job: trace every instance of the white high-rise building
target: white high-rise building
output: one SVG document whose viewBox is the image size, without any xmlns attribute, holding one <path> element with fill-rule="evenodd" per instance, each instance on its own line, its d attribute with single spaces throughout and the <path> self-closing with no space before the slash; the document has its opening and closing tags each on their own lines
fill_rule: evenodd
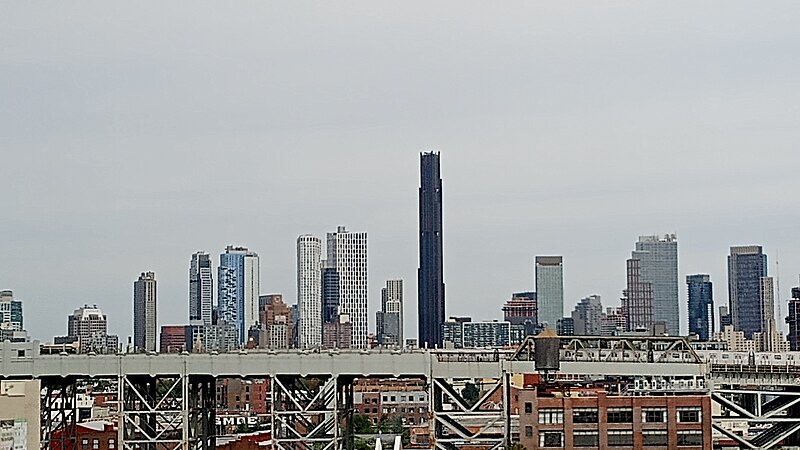
<svg viewBox="0 0 800 450">
<path fill-rule="evenodd" d="M 219 319 L 228 324 L 236 324 L 240 343 L 244 343 L 247 331 L 259 321 L 260 267 L 258 254 L 242 247 L 227 246 L 225 252 L 220 255 L 220 265 L 218 269 L 218 297 Z"/>
<path fill-rule="evenodd" d="M 535 277 L 536 291 L 538 306 L 538 319 L 541 324 L 545 324 L 548 328 L 555 330 L 557 324 L 564 316 L 563 273 L 563 260 L 562 256 L 536 256 L 535 261 Z"/>
<path fill-rule="evenodd" d="M 367 275 L 367 232 L 348 232 L 344 226 L 339 226 L 336 232 L 327 233 L 327 255 L 326 266 L 334 270 L 338 279 L 338 296 L 339 300 L 338 315 L 348 315 L 352 326 L 351 348 L 367 348 L 368 322 L 367 313 L 368 298 Z"/>
<path fill-rule="evenodd" d="M 91 306 L 86 305 L 75 310 L 72 315 L 68 316 L 68 336 L 76 339 L 79 345 L 78 350 L 81 353 L 87 353 L 91 352 L 102 353 L 115 353 L 118 349 L 118 336 L 114 335 L 109 335 L 107 331 L 107 316 L 95 305 Z"/>
<path fill-rule="evenodd" d="M 314 235 L 300 235 L 297 240 L 297 303 L 300 317 L 298 341 L 301 348 L 321 347 L 322 343 L 322 289 L 321 285 L 322 269 L 321 263 L 322 251 L 322 241 Z"/>
<path fill-rule="evenodd" d="M 190 323 L 198 323 L 202 322 L 203 325 L 211 325 L 212 321 L 213 295 L 213 280 L 211 259 L 209 254 L 204 252 L 198 252 L 192 255 L 189 272 L 189 317 Z"/>
</svg>

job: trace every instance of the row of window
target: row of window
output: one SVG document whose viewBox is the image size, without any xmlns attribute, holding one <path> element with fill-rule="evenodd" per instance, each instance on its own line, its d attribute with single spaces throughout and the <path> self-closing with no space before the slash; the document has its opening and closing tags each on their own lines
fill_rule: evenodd
<svg viewBox="0 0 800 450">
<path fill-rule="evenodd" d="M 398 412 L 398 407 L 392 407 L 390 408 L 386 407 L 382 407 L 382 414 L 394 413 Z M 400 413 L 415 413 L 415 407 L 401 407 L 399 410 Z M 378 408 L 374 407 L 370 409 L 369 407 L 364 407 L 362 411 L 366 414 L 372 413 L 377 414 L 378 412 Z M 419 407 L 417 411 L 421 414 L 425 414 L 427 407 Z"/>
<path fill-rule="evenodd" d="M 612 447 L 630 447 L 634 446 L 633 431 L 627 430 L 608 430 L 607 435 L 607 446 Z M 668 445 L 668 431 L 660 430 L 643 430 L 642 435 L 642 446 L 647 447 L 660 447 Z M 599 435 L 597 431 L 573 431 L 573 447 L 599 447 Z M 564 433 L 560 431 L 544 431 L 539 433 L 539 447 L 564 448 Z M 677 446 L 703 446 L 703 435 L 701 430 L 677 431 Z M 533 437 L 533 427 L 527 425 L 524 431 L 527 438 Z"/>
<path fill-rule="evenodd" d="M 89 442 L 89 438 L 83 438 L 81 441 L 81 450 L 90 450 Z M 91 444 L 91 450 L 98 450 L 100 447 L 100 443 L 98 438 L 93 438 Z M 114 450 L 116 447 L 116 442 L 115 438 L 109 438 L 107 444 L 107 448 L 110 450 Z"/>
<path fill-rule="evenodd" d="M 416 395 L 418 396 L 411 395 L 405 396 L 407 395 L 400 395 L 400 401 L 406 402 L 404 401 L 414 402 L 412 401 L 424 402 L 426 401 L 424 395 Z M 383 394 L 382 399 L 383 402 L 388 402 L 390 401 L 395 403 L 397 396 L 393 395 L 389 396 Z"/>
<path fill-rule="evenodd" d="M 408 417 L 400 417 L 401 421 L 403 425 L 416 425 L 417 423 L 414 418 L 415 417 L 412 416 Z M 420 416 L 418 425 L 423 425 L 427 422 L 425 417 L 421 417 Z M 373 424 L 378 425 L 378 418 L 372 418 L 371 420 Z"/>
<path fill-rule="evenodd" d="M 572 413 L 572 423 L 599 423 L 599 408 L 573 408 Z M 607 408 L 606 423 L 633 423 L 633 408 Z M 542 424 L 559 424 L 564 422 L 564 410 L 559 408 L 544 408 L 538 410 L 538 422 Z M 683 407 L 677 409 L 677 423 L 701 423 L 702 415 L 700 407 Z M 642 408 L 642 423 L 667 423 L 667 408 Z M 524 408 L 526 414 L 532 414 L 532 407 L 531 403 L 526 402 Z"/>
</svg>

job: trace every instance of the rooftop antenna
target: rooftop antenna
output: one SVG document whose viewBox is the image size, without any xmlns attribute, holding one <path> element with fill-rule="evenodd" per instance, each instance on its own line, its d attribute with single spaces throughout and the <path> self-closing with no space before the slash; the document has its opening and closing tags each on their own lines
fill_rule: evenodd
<svg viewBox="0 0 800 450">
<path fill-rule="evenodd" d="M 780 327 L 783 328 L 782 323 L 783 323 L 781 313 L 781 308 L 780 285 L 780 281 L 779 258 L 779 252 L 776 248 L 776 259 L 775 263 L 776 267 L 776 289 L 777 293 L 776 297 L 777 305 L 777 312 L 778 316 L 776 322 L 776 323 L 781 324 Z"/>
</svg>

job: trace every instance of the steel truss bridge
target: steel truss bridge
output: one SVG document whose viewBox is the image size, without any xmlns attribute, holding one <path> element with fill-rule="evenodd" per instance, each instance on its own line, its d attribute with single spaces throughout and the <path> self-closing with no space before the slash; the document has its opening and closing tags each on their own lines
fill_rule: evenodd
<svg viewBox="0 0 800 450">
<path fill-rule="evenodd" d="M 39 343 L 0 344 L 0 379 L 38 379 L 41 384 L 41 448 L 77 449 L 75 400 L 78 383 L 94 379 L 114 380 L 119 403 L 118 448 L 158 450 L 191 449 L 205 450 L 215 448 L 215 384 L 217 378 L 270 378 L 270 423 L 274 449 L 353 449 L 353 383 L 358 378 L 425 378 L 430 418 L 428 425 L 435 449 L 453 450 L 467 445 L 489 449 L 499 449 L 509 444 L 519 418 L 511 408 L 511 375 L 537 373 L 534 364 L 536 338 L 528 338 L 515 352 L 492 350 L 261 352 L 256 351 L 222 354 L 41 355 Z M 564 337 L 561 342 L 559 374 L 591 380 L 614 377 L 636 380 L 624 394 L 642 395 L 656 391 L 706 393 L 723 411 L 714 419 L 714 427 L 747 448 L 768 448 L 800 429 L 800 372 L 771 368 L 706 364 L 704 353 L 693 351 L 684 338 L 640 337 Z M 472 405 L 462 397 L 458 388 L 464 380 L 482 380 L 486 388 L 480 400 Z M 764 425 L 762 432 L 754 436 L 732 433 L 725 421 L 740 421 Z"/>
</svg>

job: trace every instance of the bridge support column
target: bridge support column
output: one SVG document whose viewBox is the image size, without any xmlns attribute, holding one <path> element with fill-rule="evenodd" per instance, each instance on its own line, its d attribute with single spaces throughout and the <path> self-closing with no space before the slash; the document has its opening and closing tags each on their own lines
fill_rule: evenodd
<svg viewBox="0 0 800 450">
<path fill-rule="evenodd" d="M 209 376 L 189 376 L 188 381 L 187 422 L 185 426 L 190 450 L 212 450 L 216 447 L 215 404 L 215 394 L 216 383 L 214 378 Z"/>
<path fill-rule="evenodd" d="M 339 415 L 337 409 L 338 379 L 331 376 L 311 377 L 289 376 L 279 376 L 271 379 L 272 401 L 272 421 L 273 445 L 276 450 L 316 450 L 341 449 L 342 437 L 338 429 Z"/>
<path fill-rule="evenodd" d="M 40 414 L 40 449 L 78 450 L 76 434 L 77 411 L 76 378 L 41 378 Z"/>
<path fill-rule="evenodd" d="M 501 378 L 486 386 L 484 390 L 479 389 L 477 399 L 468 402 L 451 380 L 434 378 L 432 384 L 432 404 L 435 408 L 433 415 L 435 434 L 435 449 L 454 450 L 467 446 L 489 449 L 501 449 L 505 444 L 511 431 L 507 428 L 509 422 L 506 412 L 506 403 L 508 384 L 505 378 Z M 445 403 L 451 408 L 445 409 Z"/>
<path fill-rule="evenodd" d="M 336 429 L 339 436 L 341 436 L 341 444 L 339 448 L 346 450 L 354 450 L 354 437 L 353 418 L 354 410 L 353 387 L 354 377 L 349 377 L 339 376 L 337 383 L 337 396 L 336 407 L 337 425 Z"/>
</svg>

